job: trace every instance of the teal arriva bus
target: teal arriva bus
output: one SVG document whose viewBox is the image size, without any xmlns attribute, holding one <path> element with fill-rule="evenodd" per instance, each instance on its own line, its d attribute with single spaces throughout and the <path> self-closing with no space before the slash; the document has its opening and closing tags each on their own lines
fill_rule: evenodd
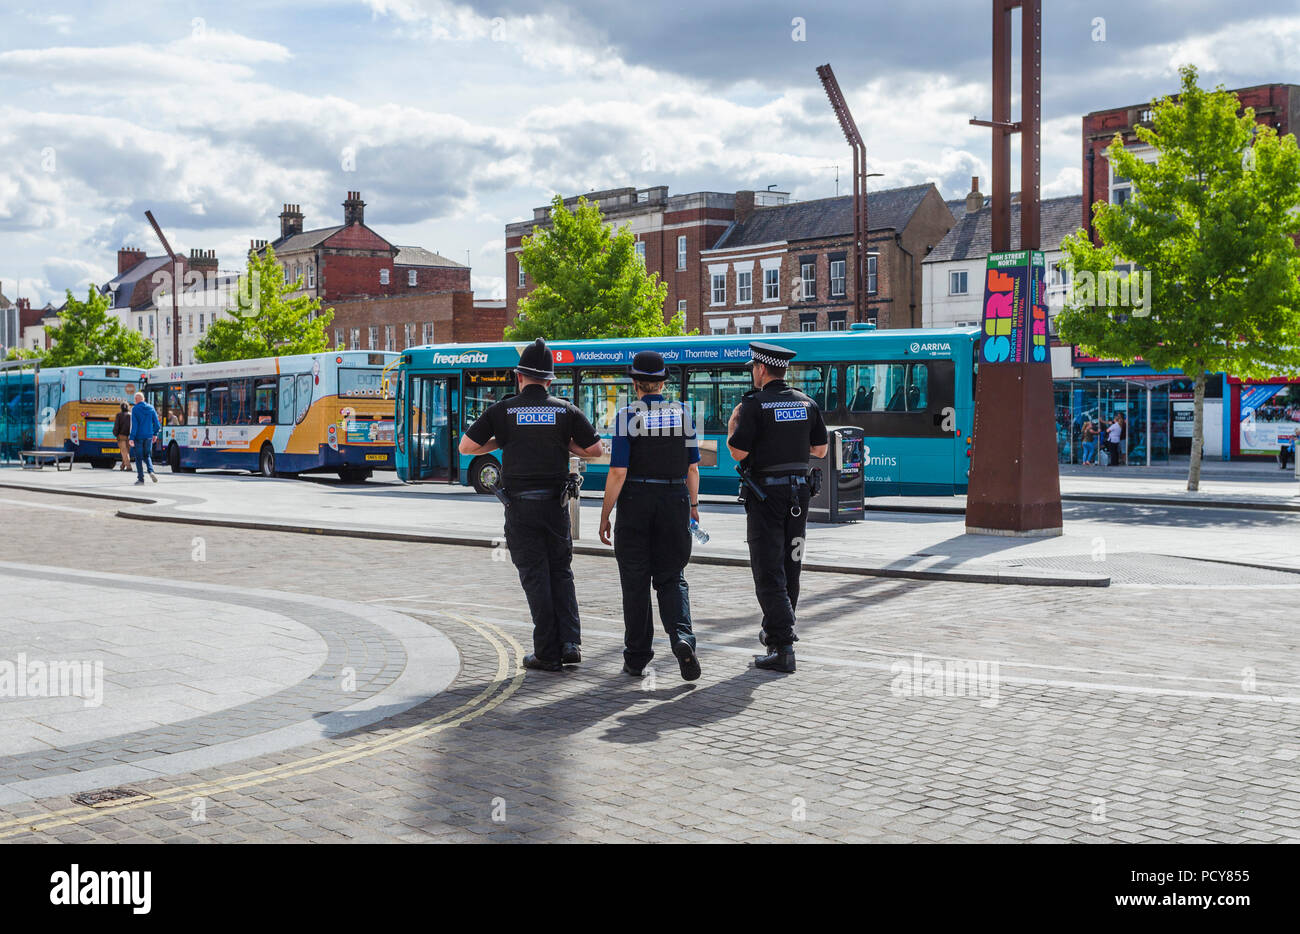
<svg viewBox="0 0 1300 934">
<path fill-rule="evenodd" d="M 652 348 L 662 353 L 671 370 L 665 396 L 687 403 L 694 415 L 701 451 L 701 492 L 715 494 L 736 493 L 738 475 L 725 443 L 727 420 L 741 396 L 753 386 L 747 364 L 751 340 L 771 341 L 797 351 L 786 382 L 811 396 L 822 408 L 827 426 L 858 426 L 866 432 L 866 495 L 950 495 L 967 492 L 974 393 L 977 328 L 880 331 L 854 328 L 846 331 L 553 342 L 557 375 L 550 392 L 576 403 L 606 440 L 606 457 L 588 463 L 585 487 L 602 490 L 608 470 L 609 440 L 618 410 L 636 398 L 627 370 L 637 350 Z M 493 403 L 517 392 L 513 372 L 524 343 L 434 344 L 406 350 L 388 376 L 397 400 L 395 417 L 396 469 L 403 482 L 458 482 L 486 493 L 500 478 L 499 452 L 470 458 L 456 451 L 461 433 Z"/>
</svg>

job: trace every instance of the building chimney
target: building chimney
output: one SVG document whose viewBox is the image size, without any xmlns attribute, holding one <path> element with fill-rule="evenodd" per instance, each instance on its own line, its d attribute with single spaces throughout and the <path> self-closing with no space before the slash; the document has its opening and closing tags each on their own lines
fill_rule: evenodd
<svg viewBox="0 0 1300 934">
<path fill-rule="evenodd" d="M 361 199 L 360 193 L 356 191 L 349 191 L 347 200 L 343 202 L 344 212 L 344 226 L 350 226 L 356 224 L 364 224 L 364 211 L 365 203 Z"/>
<path fill-rule="evenodd" d="M 752 214 L 754 210 L 755 200 L 755 192 L 751 190 L 736 191 L 734 203 L 735 221 L 738 224 L 743 224 Z"/>
<path fill-rule="evenodd" d="M 971 190 L 966 197 L 966 213 L 972 213 L 976 212 L 984 208 L 984 196 L 979 190 L 979 179 L 976 175 L 972 180 Z"/>
<path fill-rule="evenodd" d="M 284 204 L 282 213 L 279 215 L 281 223 L 281 239 L 303 232 L 303 215 L 298 204 Z"/>
<path fill-rule="evenodd" d="M 207 250 L 191 249 L 189 260 L 189 269 L 203 274 L 216 273 L 218 269 L 218 262 L 214 250 Z"/>
<path fill-rule="evenodd" d="M 146 256 L 145 252 L 139 248 L 131 247 L 124 247 L 118 250 L 118 274 L 119 276 L 145 260 Z"/>
</svg>

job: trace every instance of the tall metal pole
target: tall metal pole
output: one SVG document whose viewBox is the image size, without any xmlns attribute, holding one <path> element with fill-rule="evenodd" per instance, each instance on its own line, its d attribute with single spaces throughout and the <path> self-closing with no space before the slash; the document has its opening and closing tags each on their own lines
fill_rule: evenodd
<svg viewBox="0 0 1300 934">
<path fill-rule="evenodd" d="M 1010 250 L 1010 183 L 1011 63 L 1012 7 L 1004 0 L 992 0 L 992 107 L 993 139 L 991 162 L 991 252 L 1003 252 Z"/>
<path fill-rule="evenodd" d="M 867 163 L 865 143 L 857 127 L 830 65 L 826 64 L 816 69 L 847 141 L 850 145 L 854 155 L 854 258 L 855 276 L 854 317 L 856 322 L 863 322 L 866 293 L 868 255 L 867 242 L 869 234 L 866 185 Z"/>
<path fill-rule="evenodd" d="M 180 324 L 178 300 L 178 294 L 182 277 L 182 272 L 180 260 L 174 253 L 160 227 L 150 211 L 146 211 L 145 215 L 152 226 L 164 249 L 173 263 L 172 274 L 172 335 L 173 339 L 172 366 L 179 366 L 182 362 L 180 358 Z"/>
<path fill-rule="evenodd" d="M 1022 51 L 1021 60 L 1022 89 L 1021 94 L 1021 212 L 1021 250 L 1040 250 L 1040 188 L 1041 64 L 1041 0 L 1021 0 Z"/>
</svg>

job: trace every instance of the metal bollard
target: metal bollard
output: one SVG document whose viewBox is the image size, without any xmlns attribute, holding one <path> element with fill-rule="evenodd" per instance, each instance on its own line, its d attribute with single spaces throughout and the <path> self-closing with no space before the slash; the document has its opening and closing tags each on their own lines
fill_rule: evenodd
<svg viewBox="0 0 1300 934">
<path fill-rule="evenodd" d="M 574 496 L 569 501 L 568 505 L 572 540 L 580 540 L 580 496 Z M 585 471 L 586 463 L 581 457 L 571 456 L 569 460 L 569 472 L 578 474 L 580 478 Z"/>
</svg>

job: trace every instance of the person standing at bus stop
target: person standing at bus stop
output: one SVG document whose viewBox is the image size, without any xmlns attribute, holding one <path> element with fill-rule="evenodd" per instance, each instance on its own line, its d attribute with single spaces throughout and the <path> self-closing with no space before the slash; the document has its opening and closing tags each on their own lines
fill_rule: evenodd
<svg viewBox="0 0 1300 934">
<path fill-rule="evenodd" d="M 154 441 L 161 427 L 160 419 L 154 407 L 145 401 L 143 393 L 137 392 L 134 397 L 134 403 L 131 413 L 131 421 L 129 442 L 134 452 L 138 478 L 135 485 L 143 485 L 146 466 L 151 480 L 157 483 L 157 477 L 152 465 L 152 449 Z"/>
<path fill-rule="evenodd" d="M 691 620 L 688 585 L 683 573 L 691 554 L 690 521 L 698 519 L 700 452 L 688 412 L 680 402 L 667 402 L 662 394 L 668 375 L 663 356 L 647 349 L 635 355 L 630 372 L 639 401 L 617 412 L 599 531 L 601 542 L 611 545 L 610 516 L 617 503 L 618 521 L 612 537 L 620 576 L 625 627 L 624 673 L 639 677 L 653 656 L 653 615 L 649 591 L 654 587 L 663 625 L 684 680 L 695 681 L 701 674 Z"/>
<path fill-rule="evenodd" d="M 757 596 L 763 616 L 759 638 L 768 653 L 753 660 L 756 668 L 787 673 L 795 672 L 794 629 L 810 492 L 808 481 L 809 458 L 826 456 L 828 436 L 821 412 L 810 397 L 786 385 L 784 378 L 794 352 L 774 344 L 751 342 L 753 389 L 744 395 L 729 420 L 728 450 L 753 488 L 746 490 L 747 541 Z"/>
<path fill-rule="evenodd" d="M 603 452 L 599 436 L 590 421 L 572 403 L 547 393 L 554 376 L 552 354 L 541 337 L 522 351 L 515 372 L 521 391 L 490 406 L 466 431 L 459 443 L 460 454 L 475 455 L 502 450 L 501 494 L 505 503 L 505 540 L 527 598 L 534 627 L 534 652 L 523 659 L 524 668 L 552 671 L 581 661 L 579 614 L 572 570 L 572 542 L 569 515 L 564 499 L 570 453 L 586 458 L 599 457 Z"/>
<path fill-rule="evenodd" d="M 130 439 L 131 417 L 127 403 L 121 403 L 119 412 L 115 416 L 113 433 L 118 442 L 121 459 L 120 470 L 129 471 L 131 467 L 130 452 Z"/>
</svg>

